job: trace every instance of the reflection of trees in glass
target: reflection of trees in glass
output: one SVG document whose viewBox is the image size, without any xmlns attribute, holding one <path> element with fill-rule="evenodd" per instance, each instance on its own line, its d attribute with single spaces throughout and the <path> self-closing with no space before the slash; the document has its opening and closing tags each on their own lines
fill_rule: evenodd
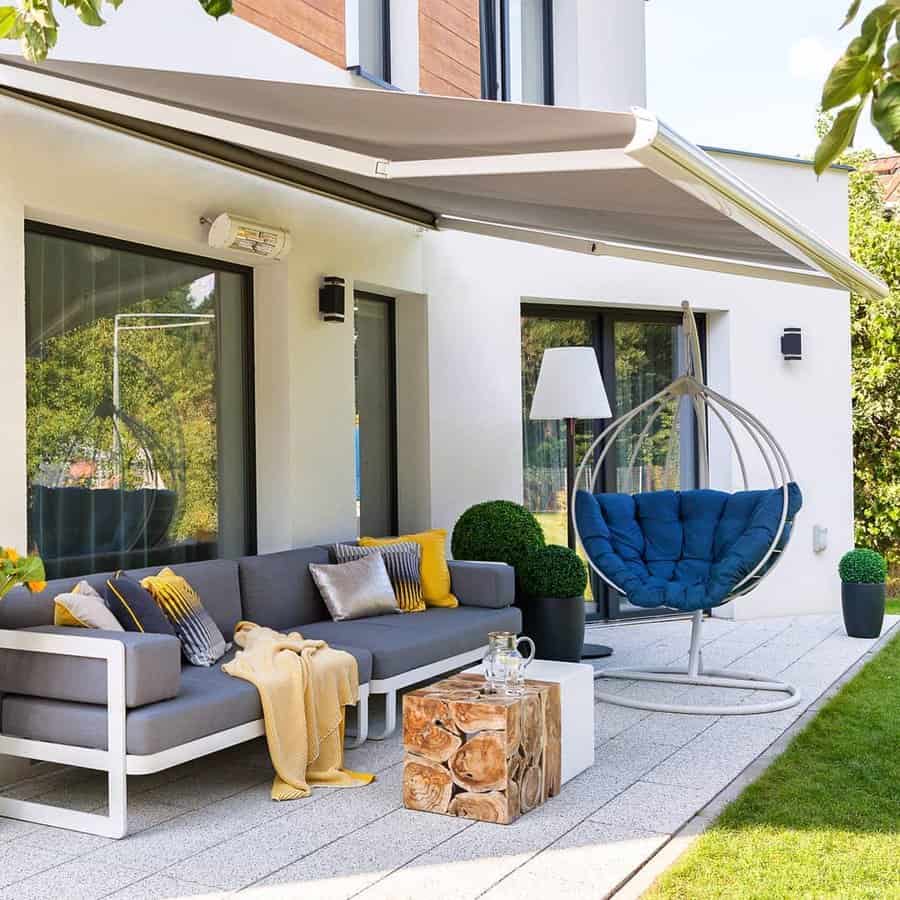
<svg viewBox="0 0 900 900">
<path fill-rule="evenodd" d="M 524 315 L 522 319 L 522 377 L 524 457 L 524 505 L 533 512 L 565 512 L 567 504 L 567 488 L 565 483 L 566 449 L 565 423 L 556 421 L 530 421 L 529 414 L 544 350 L 552 347 L 589 346 L 593 343 L 591 320 L 586 318 L 552 318 L 536 315 Z M 591 422 L 579 422 L 576 434 L 576 458 L 580 460 L 591 443 Z"/>
<path fill-rule="evenodd" d="M 167 453 L 178 453 L 185 470 L 184 494 L 169 532 L 169 540 L 208 539 L 217 533 L 217 445 L 215 381 L 216 331 L 214 320 L 210 327 L 147 330 L 120 333 L 120 357 L 121 411 L 157 437 Z M 113 427 L 94 427 L 96 410 L 111 403 L 112 381 L 113 318 L 111 314 L 44 339 L 27 360 L 27 391 L 28 409 L 27 462 L 29 483 L 41 482 L 53 478 L 56 484 L 73 485 L 90 481 L 94 487 L 119 487 L 121 479 L 113 462 Z M 114 311 L 123 313 L 214 312 L 214 294 L 198 301 L 188 285 L 168 291 L 164 296 L 133 302 Z M 140 442 L 131 429 L 121 428 L 126 490 L 144 487 L 176 488 L 171 484 L 141 485 Z"/>
<path fill-rule="evenodd" d="M 620 413 L 633 409 L 669 384 L 677 373 L 677 328 L 669 324 L 617 321 L 615 328 L 616 408 Z M 674 406 L 669 406 L 656 418 L 635 459 L 635 471 L 629 473 L 627 469 L 640 435 L 654 411 L 654 407 L 635 418 L 617 438 L 616 458 L 619 470 L 618 489 L 627 491 L 656 490 L 666 487 L 666 457 L 676 419 Z M 677 484 L 679 469 L 679 444 L 677 437 L 672 444 L 672 470 Z"/>
</svg>

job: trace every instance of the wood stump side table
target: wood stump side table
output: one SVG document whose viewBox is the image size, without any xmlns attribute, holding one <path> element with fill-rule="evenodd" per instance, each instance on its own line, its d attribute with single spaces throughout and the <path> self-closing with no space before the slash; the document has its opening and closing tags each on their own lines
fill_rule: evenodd
<svg viewBox="0 0 900 900">
<path fill-rule="evenodd" d="M 594 668 L 588 664 L 563 662 L 535 659 L 527 667 L 527 676 L 538 681 L 558 683 L 560 688 L 561 711 L 561 781 L 562 785 L 595 764 L 595 733 Z M 483 666 L 479 665 L 466 670 L 465 673 L 483 673 Z"/>
<path fill-rule="evenodd" d="M 559 793 L 561 782 L 561 705 L 559 684 L 527 680 L 522 696 L 483 694 L 484 680 L 482 675 L 463 673 L 406 694 L 403 699 L 403 742 L 404 746 L 403 803 L 406 808 L 507 824 Z"/>
</svg>

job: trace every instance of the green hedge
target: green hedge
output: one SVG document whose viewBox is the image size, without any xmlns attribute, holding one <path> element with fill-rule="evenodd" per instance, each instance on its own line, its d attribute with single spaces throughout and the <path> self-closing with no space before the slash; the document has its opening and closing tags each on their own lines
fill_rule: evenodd
<svg viewBox="0 0 900 900">
<path fill-rule="evenodd" d="M 525 560 L 519 572 L 522 588 L 527 595 L 537 598 L 565 598 L 583 596 L 587 585 L 587 575 L 585 565 L 575 551 L 567 547 L 556 545 L 549 545 L 534 552 Z"/>
<path fill-rule="evenodd" d="M 510 501 L 496 500 L 481 503 L 469 508 L 459 519 L 454 527 L 451 544 L 453 557 L 458 560 L 493 561 L 507 563 L 518 570 L 531 554 L 546 545 L 542 529 L 534 516 L 524 507 Z"/>
<path fill-rule="evenodd" d="M 887 572 L 887 567 L 884 557 L 874 550 L 861 548 L 857 548 L 845 554 L 841 559 L 839 565 L 839 573 L 842 581 L 846 583 L 885 583 Z"/>
</svg>

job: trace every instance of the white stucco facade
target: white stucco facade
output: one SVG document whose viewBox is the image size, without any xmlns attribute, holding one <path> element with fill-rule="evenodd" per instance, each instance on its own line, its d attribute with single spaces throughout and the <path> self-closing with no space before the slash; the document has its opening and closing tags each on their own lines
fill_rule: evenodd
<svg viewBox="0 0 900 900">
<path fill-rule="evenodd" d="M 0 116 L 6 125 L 0 163 L 0 298 L 6 339 L 0 365 L 5 401 L 0 410 L 0 483 L 5 484 L 0 523 L 5 542 L 25 545 L 24 222 L 30 219 L 210 257 L 200 217 L 227 209 L 290 228 L 295 248 L 284 262 L 255 265 L 256 412 L 259 549 L 264 551 L 347 537 L 355 528 L 353 468 L 353 327 L 321 323 L 316 312 L 319 277 L 338 273 L 363 288 L 398 297 L 398 337 L 401 528 L 449 527 L 469 504 L 495 497 L 522 499 L 520 311 L 522 301 L 676 309 L 685 298 L 709 317 L 709 376 L 712 384 L 757 413 L 783 442 L 805 492 L 805 504 L 787 559 L 766 585 L 731 611 L 738 616 L 822 611 L 838 605 L 836 561 L 852 541 L 852 514 L 848 299 L 846 293 L 604 258 L 595 258 L 458 233 L 432 233 L 4 98 Z M 744 176 L 802 219 L 813 221 L 836 243 L 844 242 L 845 173 L 829 172 L 818 184 L 806 167 L 773 161 L 728 158 Z M 713 429 L 711 444 L 713 486 L 738 487 L 735 468 Z M 786 364 L 778 351 L 784 326 L 801 326 L 805 336 L 804 360 Z M 828 527 L 831 543 L 826 553 L 812 553 L 812 524 Z M 246 263 L 241 254 L 225 253 L 220 258 Z M 68 147 L 64 170 L 55 151 Z"/>
<path fill-rule="evenodd" d="M 759 415 L 785 446 L 806 501 L 786 561 L 757 593 L 722 610 L 725 615 L 750 616 L 835 610 L 839 602 L 836 560 L 852 543 L 849 305 L 847 293 L 607 258 L 588 257 L 459 233 L 433 233 L 15 101 L 0 97 L 0 305 L 5 337 L 0 363 L 4 400 L 0 407 L 1 541 L 24 547 L 26 535 L 24 333 L 24 222 L 31 219 L 149 245 L 254 265 L 256 432 L 259 548 L 260 552 L 349 537 L 356 527 L 353 443 L 354 376 L 352 324 L 324 324 L 317 315 L 317 289 L 321 275 L 342 275 L 357 287 L 397 297 L 400 528 L 404 531 L 430 526 L 449 528 L 468 505 L 490 498 L 522 499 L 520 313 L 522 301 L 676 310 L 685 298 L 707 315 L 710 383 Z M 57 57 L 289 80 L 351 84 L 353 77 L 234 18 L 215 23 L 181 0 L 152 0 L 176 8 L 185 25 L 176 35 L 154 40 L 150 0 L 135 0 L 117 12 L 107 30 L 84 29 L 67 12 Z M 562 0 L 556 17 L 559 102 L 569 105 L 622 107 L 645 102 L 642 3 L 614 0 L 603 3 L 604 29 L 596 21 L 601 4 Z M 775 201 L 841 249 L 846 249 L 846 172 L 830 171 L 819 181 L 801 164 L 727 155 L 721 160 Z M 291 229 L 295 249 L 283 263 L 258 263 L 239 254 L 211 252 L 199 219 L 226 210 Z M 735 464 L 713 428 L 711 443 L 712 486 L 738 488 Z M 804 333 L 804 360 L 786 364 L 779 354 L 779 338 L 785 326 L 800 326 Z M 812 552 L 814 524 L 829 528 L 829 547 L 822 553 Z M 559 47 L 571 25 L 577 50 L 561 65 Z M 396 26 L 415 32 L 415 18 L 405 6 Z M 399 65 L 412 84 L 415 67 Z"/>
</svg>

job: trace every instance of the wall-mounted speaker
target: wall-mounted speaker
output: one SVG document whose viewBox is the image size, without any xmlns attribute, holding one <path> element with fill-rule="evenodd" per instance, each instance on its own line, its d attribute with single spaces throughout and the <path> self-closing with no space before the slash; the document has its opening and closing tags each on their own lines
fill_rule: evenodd
<svg viewBox="0 0 900 900">
<path fill-rule="evenodd" d="M 343 322 L 345 318 L 345 280 L 338 276 L 324 276 L 319 291 L 319 310 L 321 318 L 327 322 Z"/>
</svg>

